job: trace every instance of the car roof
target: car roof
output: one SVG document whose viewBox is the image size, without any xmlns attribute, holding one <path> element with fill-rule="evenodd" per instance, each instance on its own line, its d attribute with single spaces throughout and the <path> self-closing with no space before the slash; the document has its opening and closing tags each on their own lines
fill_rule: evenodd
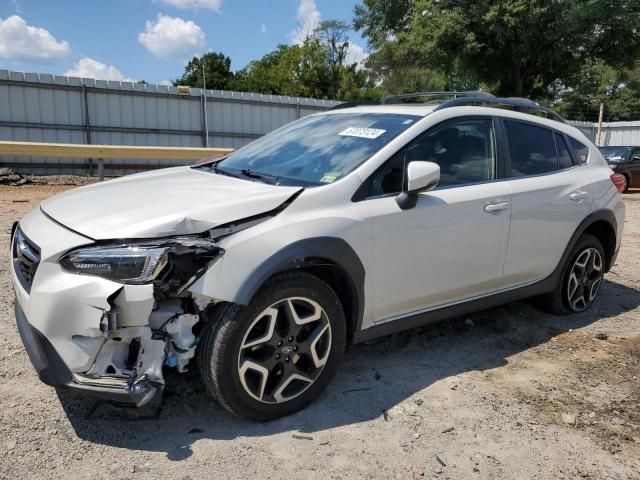
<svg viewBox="0 0 640 480">
<path fill-rule="evenodd" d="M 444 109 L 439 109 L 436 113 L 447 112 L 453 116 L 477 115 L 498 116 L 502 118 L 509 119 L 518 120 L 536 124 L 561 131 L 583 140 L 590 140 L 579 129 L 569 124 L 531 114 L 506 109 L 487 106 L 454 106 Z M 335 108 L 331 110 L 321 112 L 315 115 L 330 114 L 361 113 L 394 114 L 413 115 L 425 117 L 434 112 L 440 104 L 433 103 L 431 104 L 398 104 L 376 105 L 364 105 L 350 106 L 346 108 Z"/>
</svg>

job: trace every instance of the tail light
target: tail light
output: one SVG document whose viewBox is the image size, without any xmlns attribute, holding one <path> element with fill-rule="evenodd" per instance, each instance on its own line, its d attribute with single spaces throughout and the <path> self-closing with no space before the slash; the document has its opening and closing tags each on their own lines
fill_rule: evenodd
<svg viewBox="0 0 640 480">
<path fill-rule="evenodd" d="M 615 173 L 610 176 L 610 177 L 618 192 L 622 193 L 625 187 L 626 180 L 623 174 Z"/>
</svg>

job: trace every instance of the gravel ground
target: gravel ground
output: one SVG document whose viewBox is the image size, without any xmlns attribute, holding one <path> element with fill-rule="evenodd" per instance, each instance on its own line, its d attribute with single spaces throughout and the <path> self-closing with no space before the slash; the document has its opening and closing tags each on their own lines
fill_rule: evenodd
<svg viewBox="0 0 640 480">
<path fill-rule="evenodd" d="M 21 345 L 12 312 L 13 296 L 8 269 L 10 224 L 50 195 L 71 187 L 58 185 L 25 185 L 21 187 L 0 186 L 0 265 L 0 325 L 4 333 L 0 338 L 0 478 L 182 479 L 211 478 L 315 478 L 558 479 L 640 479 L 640 190 L 625 195 L 627 218 L 622 250 L 594 308 L 582 314 L 559 318 L 543 314 L 527 303 L 516 303 L 426 328 L 388 337 L 376 343 L 350 348 L 340 372 L 321 398 L 301 413 L 267 424 L 249 422 L 229 416 L 207 397 L 195 374 L 169 376 L 163 406 L 136 410 L 119 408 L 57 391 L 39 382 Z"/>
</svg>

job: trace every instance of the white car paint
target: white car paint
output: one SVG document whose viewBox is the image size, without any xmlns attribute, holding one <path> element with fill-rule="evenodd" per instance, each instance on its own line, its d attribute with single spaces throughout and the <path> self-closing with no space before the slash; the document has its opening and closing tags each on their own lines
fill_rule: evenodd
<svg viewBox="0 0 640 480">
<path fill-rule="evenodd" d="M 41 208 L 48 215 L 58 222 L 75 231 L 94 239 L 135 238 L 148 238 L 199 233 L 230 221 L 252 216 L 276 208 L 298 191 L 299 187 L 272 186 L 222 175 L 213 175 L 186 167 L 174 167 L 147 173 L 132 175 L 106 182 L 94 184 L 62 193 L 44 201 Z"/>
<path fill-rule="evenodd" d="M 153 323 L 161 325 L 180 313 L 179 305 L 155 302 L 151 285 L 125 285 L 93 276 L 68 273 L 57 263 L 61 255 L 77 247 L 92 244 L 94 240 L 152 238 L 199 233 L 224 224 L 270 211 L 300 192 L 284 210 L 272 218 L 217 240 L 224 253 L 188 289 L 195 303 L 242 301 L 244 287 L 268 261 L 294 242 L 319 237 L 344 239 L 365 267 L 364 298 L 360 328 L 365 329 L 415 313 L 484 296 L 533 282 L 552 273 L 576 227 L 591 212 L 602 209 L 615 212 L 618 230 L 616 240 L 619 248 L 625 208 L 609 177 L 610 172 L 596 148 L 577 129 L 561 123 L 520 113 L 483 107 L 453 107 L 433 112 L 434 106 L 385 106 L 352 107 L 349 112 L 404 113 L 423 117 L 346 176 L 330 184 L 306 189 L 274 186 L 181 167 L 135 175 L 59 194 L 19 221 L 23 233 L 41 249 L 41 260 L 29 294 L 21 285 L 12 266 L 13 280 L 17 300 L 32 327 L 45 335 L 72 373 L 89 375 L 109 371 L 109 362 L 118 363 L 116 371 L 123 371 L 122 360 L 113 360 L 117 347 L 104 348 L 119 331 L 108 336 L 99 328 L 107 310 L 115 308 L 119 315 L 118 325 L 124 342 L 131 342 L 133 328 L 143 330 Z M 559 130 L 590 146 L 590 163 L 551 174 L 435 189 L 420 193 L 415 208 L 401 211 L 393 196 L 352 202 L 353 195 L 375 170 L 420 133 L 449 119 L 470 115 L 491 116 L 524 120 Z M 144 371 L 157 377 L 163 358 L 148 358 Z M 151 350 L 160 351 L 156 340 L 145 334 L 144 339 Z M 573 194 L 584 191 L 586 195 L 578 201 L 570 200 Z M 331 115 L 342 113 L 336 110 L 322 114 Z"/>
<path fill-rule="evenodd" d="M 421 193 L 416 206 L 408 210 L 399 210 L 394 197 L 387 197 L 365 201 L 369 206 L 372 225 L 373 261 L 370 269 L 374 286 L 371 293 L 374 322 L 386 321 L 416 311 L 496 291 L 503 264 L 509 230 L 509 210 L 487 213 L 484 206 L 510 202 L 510 189 L 506 181 L 458 188 L 445 188 Z M 478 249 L 482 249 L 483 254 L 478 256 Z"/>
</svg>

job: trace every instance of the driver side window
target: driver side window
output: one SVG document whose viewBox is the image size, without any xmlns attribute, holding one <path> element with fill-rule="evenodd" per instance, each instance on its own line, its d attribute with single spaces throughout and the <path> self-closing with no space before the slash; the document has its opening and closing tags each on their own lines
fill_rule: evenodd
<svg viewBox="0 0 640 480">
<path fill-rule="evenodd" d="M 413 161 L 429 161 L 439 164 L 441 171 L 440 186 L 455 186 L 495 179 L 495 137 L 492 119 L 466 119 L 451 122 L 432 128 L 392 157 L 376 171 L 370 179 L 367 197 L 400 193 L 406 186 L 406 166 Z"/>
</svg>

